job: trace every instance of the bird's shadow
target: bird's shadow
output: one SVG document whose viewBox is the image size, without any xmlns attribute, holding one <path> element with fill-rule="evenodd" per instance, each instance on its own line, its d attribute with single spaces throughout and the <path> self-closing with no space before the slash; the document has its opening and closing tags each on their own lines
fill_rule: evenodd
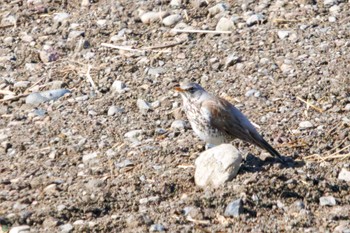
<svg viewBox="0 0 350 233">
<path fill-rule="evenodd" d="M 241 165 L 239 173 L 255 173 L 260 171 L 265 170 L 266 166 L 270 166 L 276 164 L 278 164 L 280 169 L 287 168 L 295 168 L 302 167 L 306 164 L 305 163 L 304 161 L 296 161 L 292 158 L 290 157 L 282 156 L 281 158 L 269 157 L 268 157 L 264 160 L 263 160 L 258 157 L 254 155 L 249 153 Z"/>
</svg>

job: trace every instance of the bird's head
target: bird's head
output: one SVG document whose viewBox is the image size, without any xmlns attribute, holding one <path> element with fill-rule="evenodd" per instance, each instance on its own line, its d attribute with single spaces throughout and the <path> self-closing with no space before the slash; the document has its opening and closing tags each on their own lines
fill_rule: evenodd
<svg viewBox="0 0 350 233">
<path fill-rule="evenodd" d="M 183 98 L 192 99 L 199 99 L 202 95 L 203 93 L 207 93 L 206 92 L 199 84 L 188 81 L 189 80 L 184 80 L 184 81 L 175 86 L 175 90 L 179 92 Z"/>
</svg>

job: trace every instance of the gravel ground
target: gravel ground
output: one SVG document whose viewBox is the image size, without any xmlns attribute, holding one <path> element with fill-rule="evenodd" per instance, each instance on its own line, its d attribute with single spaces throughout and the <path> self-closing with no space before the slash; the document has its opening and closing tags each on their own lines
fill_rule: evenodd
<svg viewBox="0 0 350 233">
<path fill-rule="evenodd" d="M 0 6 L 0 223 L 0 232 L 19 232 L 20 225 L 34 232 L 140 232 L 157 231 L 180 232 L 350 232 L 350 161 L 350 77 L 350 6 L 348 1 L 337 0 L 259 1 L 233 1 L 221 2 L 198 0 L 159 0 L 151 1 L 103 0 L 99 1 L 3 0 Z M 229 100 L 257 124 L 265 138 L 284 155 L 295 160 L 294 166 L 282 166 L 260 149 L 241 142 L 234 142 L 244 157 L 240 170 L 234 180 L 216 189 L 201 189 L 194 184 L 194 162 L 205 146 L 192 132 L 181 109 L 181 99 L 171 88 L 185 77 L 198 82 L 209 91 Z M 27 94 L 63 88 L 71 92 L 58 99 L 35 104 L 26 99 Z M 236 217 L 226 216 L 225 211 L 228 204 L 240 199 L 241 208 Z M 185 29 L 232 31 L 232 33 L 193 33 L 175 32 L 172 28 Z M 108 45 L 118 45 L 132 50 L 112 48 Z"/>
</svg>

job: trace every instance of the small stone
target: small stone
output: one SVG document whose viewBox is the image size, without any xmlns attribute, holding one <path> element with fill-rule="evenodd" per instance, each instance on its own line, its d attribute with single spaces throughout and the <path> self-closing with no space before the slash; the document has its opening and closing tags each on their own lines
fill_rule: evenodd
<svg viewBox="0 0 350 233">
<path fill-rule="evenodd" d="M 299 128 L 301 129 L 305 129 L 312 128 L 315 126 L 309 121 L 303 121 L 299 123 Z"/>
<path fill-rule="evenodd" d="M 84 155 L 82 159 L 83 163 L 86 163 L 93 159 L 97 158 L 98 155 L 97 152 L 95 152 L 88 154 Z"/>
<path fill-rule="evenodd" d="M 226 59 L 225 64 L 225 66 L 226 68 L 235 64 L 239 62 L 240 58 L 241 57 L 239 57 L 234 54 L 229 55 Z"/>
<path fill-rule="evenodd" d="M 294 69 L 292 65 L 283 63 L 280 67 L 280 68 L 284 75 L 287 75 L 293 72 L 294 70 Z"/>
<path fill-rule="evenodd" d="M 82 225 L 85 223 L 84 220 L 75 220 L 77 221 L 73 222 L 73 225 L 77 226 Z"/>
<path fill-rule="evenodd" d="M 153 109 L 155 109 L 159 107 L 160 106 L 160 102 L 161 101 L 157 100 L 155 101 L 151 103 L 150 102 L 150 107 Z"/>
<path fill-rule="evenodd" d="M 61 212 L 67 208 L 64 204 L 59 204 L 61 205 L 58 205 L 56 209 L 57 209 L 58 212 Z"/>
<path fill-rule="evenodd" d="M 258 91 L 255 89 L 252 89 L 248 90 L 245 94 L 246 97 L 250 97 L 255 95 Z"/>
<path fill-rule="evenodd" d="M 229 10 L 230 6 L 226 3 L 219 3 L 214 6 L 208 9 L 209 16 L 214 16 L 219 13 Z"/>
<path fill-rule="evenodd" d="M 109 116 L 113 116 L 124 112 L 125 111 L 121 108 L 115 106 L 111 106 L 108 110 L 108 111 L 107 115 Z"/>
<path fill-rule="evenodd" d="M 346 105 L 344 109 L 346 111 L 350 111 L 350 103 Z"/>
<path fill-rule="evenodd" d="M 98 188 L 103 186 L 104 182 L 103 180 L 99 179 L 89 179 L 89 180 L 85 185 L 86 189 L 93 191 L 98 189 Z"/>
<path fill-rule="evenodd" d="M 18 81 L 20 82 L 16 82 L 13 87 L 16 88 L 25 88 L 29 87 L 30 83 L 29 81 Z"/>
<path fill-rule="evenodd" d="M 328 19 L 328 21 L 332 23 L 336 22 L 336 17 L 332 16 L 331 15 Z"/>
<path fill-rule="evenodd" d="M 186 122 L 182 120 L 174 120 L 171 125 L 171 129 L 174 130 L 184 130 L 186 127 Z"/>
<path fill-rule="evenodd" d="M 71 40 L 81 36 L 83 37 L 85 36 L 85 32 L 84 31 L 80 31 L 72 30 L 74 31 L 70 31 L 70 33 L 68 35 L 68 40 Z"/>
<path fill-rule="evenodd" d="M 195 172 L 195 182 L 197 186 L 204 187 L 210 187 L 214 188 L 219 186 L 223 184 L 228 181 L 232 180 L 236 175 L 239 169 L 242 158 L 238 150 L 230 144 L 222 144 L 201 153 L 195 162 L 196 171 Z"/>
<path fill-rule="evenodd" d="M 156 76 L 160 76 L 158 75 L 162 74 L 166 73 L 166 69 L 162 67 L 157 67 L 155 68 L 149 68 L 147 72 L 148 75 Z"/>
<path fill-rule="evenodd" d="M 21 40 L 24 42 L 29 43 L 33 41 L 34 39 L 31 35 L 25 34 L 22 36 L 21 35 Z"/>
<path fill-rule="evenodd" d="M 70 17 L 71 16 L 67 13 L 63 12 L 59 13 L 54 14 L 53 21 L 55 23 L 61 23 Z"/>
<path fill-rule="evenodd" d="M 30 231 L 30 227 L 27 225 L 21 225 L 23 226 L 18 226 L 11 228 L 12 229 L 8 232 L 11 233 L 29 233 Z"/>
<path fill-rule="evenodd" d="M 151 224 L 149 231 L 152 232 L 165 232 L 165 227 L 163 225 L 159 224 L 153 224 L 152 226 Z"/>
<path fill-rule="evenodd" d="M 59 225 L 60 232 L 64 233 L 68 233 L 72 232 L 74 228 L 73 225 L 72 225 L 68 223 L 60 226 Z"/>
<path fill-rule="evenodd" d="M 54 90 L 51 90 L 37 93 L 33 93 L 27 96 L 26 101 L 27 104 L 36 105 L 41 104 L 39 103 L 47 102 L 52 100 L 56 100 L 66 94 L 70 93 L 72 92 L 67 89 L 58 89 Z"/>
<path fill-rule="evenodd" d="M 288 37 L 290 33 L 290 31 L 282 30 L 281 30 L 277 32 L 278 36 L 280 39 L 284 39 Z"/>
<path fill-rule="evenodd" d="M 182 16 L 178 14 L 172 14 L 174 15 L 170 15 L 164 18 L 162 22 L 165 26 L 171 26 L 179 22 L 182 18 Z"/>
<path fill-rule="evenodd" d="M 328 7 L 332 6 L 336 4 L 337 4 L 337 0 L 324 0 L 324 5 Z"/>
<path fill-rule="evenodd" d="M 144 111 L 146 111 L 150 109 L 151 107 L 149 103 L 144 100 L 140 99 L 138 99 L 137 102 L 137 108 L 138 106 L 139 110 Z"/>
<path fill-rule="evenodd" d="M 336 201 L 334 197 L 332 196 L 326 196 L 322 197 L 319 199 L 321 207 L 322 206 L 332 206 L 336 205 Z"/>
<path fill-rule="evenodd" d="M 243 204 L 242 199 L 238 199 L 234 201 L 233 201 L 227 205 L 224 215 L 230 217 L 237 217 L 241 214 L 243 213 Z"/>
<path fill-rule="evenodd" d="M 349 171 L 344 168 L 342 168 L 338 176 L 339 181 L 340 180 L 343 180 L 347 182 L 350 182 L 350 171 Z"/>
<path fill-rule="evenodd" d="M 182 3 L 182 0 L 171 0 L 170 5 L 170 6 L 174 8 L 178 8 L 181 7 Z"/>
<path fill-rule="evenodd" d="M 118 168 L 122 168 L 130 166 L 130 167 L 135 165 L 134 164 L 134 163 L 128 159 L 125 160 L 119 163 L 115 163 L 115 166 Z"/>
<path fill-rule="evenodd" d="M 9 37 L 5 37 L 3 40 L 4 44 L 10 45 L 11 44 L 14 42 L 14 38 L 10 36 Z"/>
<path fill-rule="evenodd" d="M 264 15 L 260 14 L 254 14 L 250 16 L 246 21 L 247 25 L 250 26 L 254 25 L 255 24 L 260 24 L 264 22 L 266 18 L 265 17 Z"/>
<path fill-rule="evenodd" d="M 107 20 L 103 19 L 99 19 L 101 20 L 97 20 L 96 24 L 101 27 L 105 26 L 107 22 Z"/>
<path fill-rule="evenodd" d="M 225 17 L 222 17 L 218 22 L 216 26 L 216 31 L 232 31 L 234 28 L 234 24 L 232 20 Z"/>
<path fill-rule="evenodd" d="M 83 7 L 87 7 L 91 4 L 90 0 L 82 0 L 81 5 Z"/>
<path fill-rule="evenodd" d="M 47 49 L 49 50 L 43 50 L 39 52 L 39 55 L 40 59 L 43 63 L 47 63 L 52 62 L 58 60 L 59 56 L 57 52 L 58 51 L 56 51 L 52 49 Z"/>
<path fill-rule="evenodd" d="M 44 188 L 44 192 L 47 193 L 52 193 L 56 191 L 57 187 L 57 185 L 55 184 L 52 184 L 48 185 L 48 186 Z"/>
<path fill-rule="evenodd" d="M 124 138 L 125 137 L 132 141 L 137 140 L 137 138 L 141 136 L 144 132 L 143 130 L 133 130 L 131 131 L 130 131 L 124 134 Z"/>
<path fill-rule="evenodd" d="M 145 24 L 150 24 L 159 21 L 164 18 L 168 15 L 168 13 L 164 11 L 160 11 L 158 12 L 147 12 L 141 15 L 140 20 Z"/>
<path fill-rule="evenodd" d="M 112 85 L 111 88 L 111 90 L 115 92 L 122 93 L 125 91 L 126 86 L 124 82 L 117 80 L 115 80 Z"/>
<path fill-rule="evenodd" d="M 330 14 L 334 16 L 339 14 L 340 9 L 341 10 L 340 6 L 336 5 L 335 5 L 329 8 L 329 10 Z"/>
</svg>

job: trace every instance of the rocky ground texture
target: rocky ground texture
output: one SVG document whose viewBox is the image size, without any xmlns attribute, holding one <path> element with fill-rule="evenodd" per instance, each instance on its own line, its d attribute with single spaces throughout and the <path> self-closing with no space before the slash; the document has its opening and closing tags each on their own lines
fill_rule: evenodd
<svg viewBox="0 0 350 233">
<path fill-rule="evenodd" d="M 350 132 L 350 5 L 348 1 L 336 0 L 261 1 L 165 0 L 146 1 L 88 0 L 3 0 L 0 8 L 0 232 L 82 232 L 146 232 L 150 231 L 187 232 L 280 232 L 350 232 L 350 227 Z M 260 149 L 240 142 L 234 142 L 244 156 L 239 173 L 232 181 L 213 189 L 198 188 L 194 183 L 195 160 L 204 149 L 204 144 L 194 135 L 180 109 L 182 100 L 171 88 L 185 77 L 197 82 L 210 91 L 229 100 L 258 125 L 265 138 L 285 156 L 294 159 L 294 166 L 283 166 Z M 193 33 L 174 31 L 179 30 L 216 30 L 221 33 Z M 42 95 L 27 95 L 43 91 L 51 91 Z"/>
</svg>

